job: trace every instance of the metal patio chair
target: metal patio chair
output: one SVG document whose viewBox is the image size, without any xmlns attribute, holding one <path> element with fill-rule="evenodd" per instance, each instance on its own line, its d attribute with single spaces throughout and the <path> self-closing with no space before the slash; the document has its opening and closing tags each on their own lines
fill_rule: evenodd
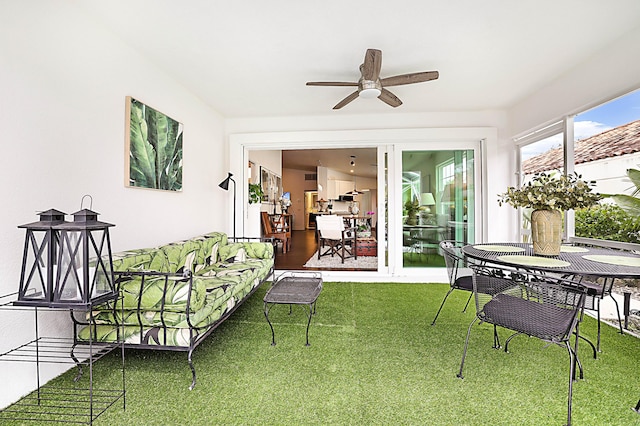
<svg viewBox="0 0 640 426">
<path fill-rule="evenodd" d="M 473 286 L 472 271 L 467 264 L 461 249 L 465 243 L 451 240 L 445 240 L 440 242 L 440 248 L 442 251 L 447 269 L 450 287 L 443 300 L 431 325 L 435 325 L 437 319 L 449 295 L 455 290 L 460 290 L 469 292 L 469 296 L 462 312 L 465 313 L 468 306 L 473 295 Z"/>
<path fill-rule="evenodd" d="M 602 278 L 598 279 L 598 277 L 581 275 L 575 275 L 571 278 L 578 281 L 589 290 L 585 302 L 585 309 L 597 312 L 597 338 L 595 347 L 597 352 L 601 352 L 600 348 L 601 338 L 601 314 L 600 305 L 603 298 L 609 296 L 614 302 L 618 319 L 619 332 L 624 335 L 619 305 L 616 299 L 613 297 L 612 292 L 614 278 Z"/>
<path fill-rule="evenodd" d="M 573 281 L 561 278 L 527 273 L 502 268 L 471 265 L 473 272 L 473 291 L 476 307 L 476 316 L 469 326 L 466 338 L 458 377 L 463 379 L 463 370 L 472 327 L 476 321 L 492 324 L 494 329 L 494 348 L 501 348 L 496 327 L 500 327 L 513 331 L 505 342 L 505 353 L 512 338 L 521 334 L 538 338 L 546 342 L 565 347 L 569 355 L 570 367 L 567 413 L 567 424 L 571 425 L 572 394 L 577 364 L 582 370 L 577 357 L 577 343 L 579 335 L 579 322 L 582 316 L 586 293 L 586 288 Z M 572 334 L 576 334 L 575 347 L 571 347 L 570 340 Z"/>
</svg>

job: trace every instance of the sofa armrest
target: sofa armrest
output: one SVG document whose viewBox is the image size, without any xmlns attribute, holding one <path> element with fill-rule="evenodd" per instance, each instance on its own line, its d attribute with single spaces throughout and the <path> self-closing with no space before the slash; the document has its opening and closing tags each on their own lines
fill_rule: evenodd
<svg viewBox="0 0 640 426">
<path fill-rule="evenodd" d="M 183 273 L 170 273 L 154 271 L 115 271 L 117 289 L 122 298 L 121 302 L 125 310 L 152 311 L 161 312 L 165 311 L 190 313 L 203 307 L 206 295 L 205 285 L 199 282 L 194 285 L 192 274 L 188 270 Z"/>
<path fill-rule="evenodd" d="M 224 262 L 228 262 L 232 259 L 237 262 L 242 261 L 246 258 L 263 259 L 272 259 L 275 255 L 273 244 L 268 242 L 256 241 L 244 241 L 232 243 L 220 247 L 218 253 L 219 261 Z"/>
</svg>

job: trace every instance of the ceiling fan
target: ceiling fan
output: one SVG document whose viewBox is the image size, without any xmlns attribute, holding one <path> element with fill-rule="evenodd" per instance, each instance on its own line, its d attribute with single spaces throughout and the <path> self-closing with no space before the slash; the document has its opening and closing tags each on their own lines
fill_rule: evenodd
<svg viewBox="0 0 640 426">
<path fill-rule="evenodd" d="M 363 64 L 360 65 L 361 76 L 358 82 L 307 82 L 306 85 L 311 86 L 357 86 L 357 90 L 346 97 L 333 107 L 333 109 L 340 109 L 357 98 L 372 98 L 376 97 L 393 107 L 397 107 L 401 105 L 402 101 L 385 87 L 417 83 L 433 80 L 439 78 L 439 71 L 418 72 L 400 75 L 384 78 L 379 78 L 382 62 L 382 51 L 375 49 L 367 49 Z"/>
</svg>

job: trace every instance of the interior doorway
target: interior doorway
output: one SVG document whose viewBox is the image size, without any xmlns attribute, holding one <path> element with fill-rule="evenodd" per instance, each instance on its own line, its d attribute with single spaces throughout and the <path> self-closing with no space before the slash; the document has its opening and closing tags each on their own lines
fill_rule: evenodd
<svg viewBox="0 0 640 426">
<path fill-rule="evenodd" d="M 305 191 L 304 199 L 305 229 L 308 230 L 316 230 L 315 217 L 314 210 L 317 210 L 318 206 L 318 191 Z"/>
<path fill-rule="evenodd" d="M 361 216 L 370 213 L 373 217 L 368 223 L 377 223 L 375 213 L 378 209 L 377 176 L 377 159 L 378 147 L 355 148 L 318 149 L 278 150 L 247 150 L 248 160 L 256 170 L 267 169 L 281 179 L 282 184 L 278 191 L 291 194 L 288 213 L 292 215 L 291 221 L 294 225 L 292 231 L 295 235 L 292 239 L 291 249 L 285 254 L 278 251 L 276 258 L 276 266 L 283 261 L 289 270 L 295 263 L 300 263 L 296 269 L 301 269 L 317 250 L 315 219 L 319 214 L 332 214 L 349 216 L 356 210 Z M 270 201 L 262 204 L 262 210 L 271 213 L 280 213 L 280 206 Z M 307 257 L 300 260 L 301 252 Z"/>
</svg>

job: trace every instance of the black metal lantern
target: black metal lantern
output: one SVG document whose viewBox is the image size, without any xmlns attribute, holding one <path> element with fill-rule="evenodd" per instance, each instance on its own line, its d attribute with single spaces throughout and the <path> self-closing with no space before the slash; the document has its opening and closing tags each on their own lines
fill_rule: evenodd
<svg viewBox="0 0 640 426">
<path fill-rule="evenodd" d="M 59 231 L 53 227 L 65 223 L 65 213 L 51 209 L 39 214 L 40 221 L 19 226 L 17 227 L 26 229 L 26 233 L 19 290 L 15 305 L 48 306 L 53 299 L 53 289 L 55 278 L 59 240 Z"/>
<path fill-rule="evenodd" d="M 75 221 L 62 223 L 53 228 L 59 232 L 59 243 L 58 264 L 51 307 L 71 307 L 82 305 L 97 304 L 116 297 L 116 293 L 113 276 L 112 255 L 108 228 L 115 225 L 96 220 L 99 214 L 86 208 L 73 214 Z"/>
</svg>

